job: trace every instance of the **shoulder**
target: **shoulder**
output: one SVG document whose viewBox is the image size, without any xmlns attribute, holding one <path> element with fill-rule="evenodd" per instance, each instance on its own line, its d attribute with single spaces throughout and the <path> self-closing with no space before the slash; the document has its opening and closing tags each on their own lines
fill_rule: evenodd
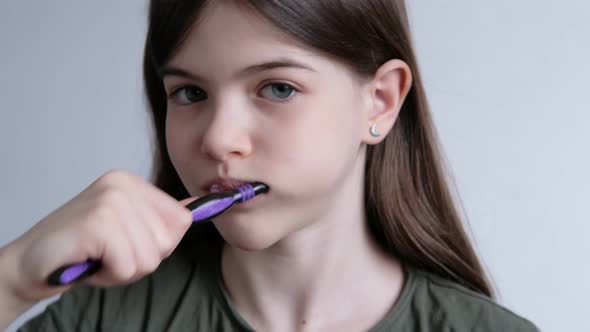
<svg viewBox="0 0 590 332">
<path fill-rule="evenodd" d="M 430 315 L 431 321 L 442 327 L 453 330 L 486 331 L 538 331 L 537 327 L 532 323 L 484 295 L 470 290 L 457 283 L 421 270 L 414 269 L 415 286 L 413 303 L 424 309 Z"/>
</svg>

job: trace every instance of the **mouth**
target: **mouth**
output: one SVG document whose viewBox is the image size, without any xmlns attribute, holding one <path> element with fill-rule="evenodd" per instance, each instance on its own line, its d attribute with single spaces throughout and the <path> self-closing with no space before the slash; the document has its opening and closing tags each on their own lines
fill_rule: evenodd
<svg viewBox="0 0 590 332">
<path fill-rule="evenodd" d="M 215 178 L 215 179 L 208 181 L 200 188 L 203 192 L 207 194 L 227 191 L 234 190 L 241 186 L 253 182 L 257 181 L 249 181 L 230 178 Z"/>
</svg>

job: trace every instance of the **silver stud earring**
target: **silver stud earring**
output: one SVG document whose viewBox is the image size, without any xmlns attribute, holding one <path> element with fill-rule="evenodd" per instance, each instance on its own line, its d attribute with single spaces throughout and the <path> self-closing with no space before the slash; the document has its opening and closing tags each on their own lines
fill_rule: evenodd
<svg viewBox="0 0 590 332">
<path fill-rule="evenodd" d="M 379 137 L 380 135 L 380 134 L 377 130 L 377 125 L 376 123 L 372 125 L 370 129 L 370 134 L 374 137 Z"/>
</svg>

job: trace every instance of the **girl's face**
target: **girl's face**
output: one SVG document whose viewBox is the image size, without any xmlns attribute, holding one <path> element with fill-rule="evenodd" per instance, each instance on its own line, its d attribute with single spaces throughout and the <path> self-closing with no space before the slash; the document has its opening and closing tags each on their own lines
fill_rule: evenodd
<svg viewBox="0 0 590 332">
<path fill-rule="evenodd" d="M 263 249 L 304 228 L 349 209 L 351 200 L 358 200 L 364 160 L 362 137 L 366 136 L 368 125 L 364 112 L 368 101 L 362 95 L 363 84 L 342 64 L 291 39 L 256 14 L 226 1 L 218 1 L 206 8 L 181 48 L 162 70 L 167 96 L 166 139 L 171 160 L 190 195 L 201 196 L 207 193 L 201 186 L 218 177 L 264 182 L 270 186 L 270 192 L 244 204 L 239 204 L 215 220 L 216 226 L 227 242 L 243 249 Z"/>
</svg>

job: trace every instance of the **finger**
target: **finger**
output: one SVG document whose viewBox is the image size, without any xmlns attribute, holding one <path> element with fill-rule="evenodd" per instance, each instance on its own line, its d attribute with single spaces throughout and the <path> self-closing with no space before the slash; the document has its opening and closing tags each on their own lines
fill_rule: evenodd
<svg viewBox="0 0 590 332">
<path fill-rule="evenodd" d="M 142 202 L 143 207 L 137 209 L 138 214 L 141 221 L 148 230 L 155 246 L 156 246 L 161 259 L 168 256 L 177 245 L 185 231 L 185 227 L 176 234 L 170 230 L 170 227 L 167 227 L 165 223 L 156 212 L 155 209 L 145 202 Z"/>
<path fill-rule="evenodd" d="M 137 186 L 138 191 L 144 194 L 147 200 L 155 207 L 157 211 L 165 221 L 169 222 L 190 224 L 192 221 L 192 216 L 189 210 L 185 206 L 172 197 L 152 184 L 146 181 L 142 178 L 131 173 L 129 177 L 134 186 Z"/>
<path fill-rule="evenodd" d="M 138 258 L 134 247 L 138 241 L 131 237 L 137 234 L 130 232 L 127 228 L 128 224 L 132 224 L 137 217 L 135 213 L 135 204 L 129 196 L 125 195 L 121 195 L 114 199 L 109 200 L 109 213 L 100 218 L 100 223 L 93 223 L 93 229 L 97 234 L 95 242 L 98 247 L 99 257 L 103 265 L 95 277 L 88 280 L 90 282 L 96 281 L 101 283 L 101 285 L 115 285 L 127 281 L 137 273 L 138 266 L 137 265 Z"/>
<path fill-rule="evenodd" d="M 121 229 L 117 230 L 111 229 L 108 242 L 105 242 L 103 252 L 99 258 L 102 262 L 102 267 L 97 273 L 89 277 L 85 282 L 95 285 L 108 287 L 113 286 L 130 279 L 136 274 L 137 268 L 135 262 L 135 255 L 127 238 L 126 232 Z"/>
<path fill-rule="evenodd" d="M 156 269 L 161 260 L 161 252 L 158 244 L 159 239 L 155 237 L 155 233 L 150 230 L 154 225 L 160 223 L 159 216 L 147 207 L 145 202 L 135 199 L 130 199 L 131 203 L 133 207 L 131 211 L 132 219 L 126 220 L 122 222 L 133 251 L 137 266 L 137 270 L 134 278 L 144 275 Z"/>
<path fill-rule="evenodd" d="M 183 199 L 179 201 L 178 201 L 181 205 L 186 207 L 186 206 L 194 201 L 200 197 L 190 197 L 188 198 Z"/>
</svg>

